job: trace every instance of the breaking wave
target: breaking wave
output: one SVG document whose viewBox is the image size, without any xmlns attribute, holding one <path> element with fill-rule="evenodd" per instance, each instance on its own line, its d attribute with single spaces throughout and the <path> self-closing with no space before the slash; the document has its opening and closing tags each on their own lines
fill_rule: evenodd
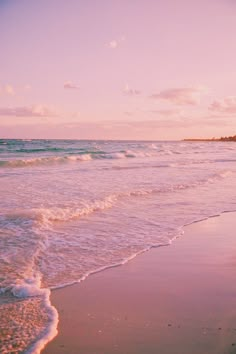
<svg viewBox="0 0 236 354">
<path fill-rule="evenodd" d="M 14 168 L 21 167 L 37 166 L 44 165 L 52 165 L 64 163 L 88 161 L 98 159 L 117 159 L 150 157 L 152 154 L 130 151 L 124 151 L 126 152 L 103 153 L 88 153 L 76 155 L 59 156 L 41 157 L 39 158 L 37 157 L 29 159 L 23 159 L 1 160 L 0 163 L 0 167 L 6 167 L 10 168 L 10 167 Z"/>
<path fill-rule="evenodd" d="M 47 166 L 66 163 L 76 162 L 80 162 L 94 160 L 112 160 L 125 159 L 144 158 L 148 158 L 156 156 L 160 153 L 167 155 L 171 154 L 169 150 L 163 151 L 159 151 L 152 149 L 155 151 L 146 151 L 124 150 L 112 152 L 99 151 L 81 151 L 76 154 L 71 152 L 66 155 L 36 157 L 23 159 L 18 159 L 0 160 L 0 168 L 16 168 L 20 167 L 41 166 L 45 165 Z M 36 149 L 32 150 L 22 149 L 17 152 L 31 153 L 44 152 L 44 149 Z M 65 151 L 62 149 L 50 148 L 50 151 Z M 171 152 L 172 154 L 177 152 Z"/>
<path fill-rule="evenodd" d="M 10 167 L 14 168 L 21 167 L 35 166 L 46 165 L 53 165 L 63 163 L 79 161 L 87 161 L 92 159 L 91 155 L 87 154 L 83 154 L 85 155 L 70 156 L 66 156 L 64 157 L 60 156 L 46 157 L 27 159 L 18 159 L 14 160 L 0 161 L 0 167 Z"/>
<path fill-rule="evenodd" d="M 232 171 L 228 170 L 224 170 L 207 177 L 191 183 L 183 184 L 167 185 L 157 188 L 139 188 L 141 189 L 123 191 L 111 194 L 101 200 L 97 200 L 83 203 L 83 205 L 77 208 L 67 207 L 37 208 L 33 208 L 29 210 L 15 210 L 3 215 L 0 214 L 1 222 L 6 224 L 9 220 L 12 224 L 14 220 L 18 223 L 22 223 L 27 227 L 34 225 L 44 227 L 50 227 L 53 223 L 60 222 L 65 222 L 83 217 L 93 213 L 105 210 L 113 207 L 116 203 L 125 198 L 134 197 L 143 197 L 155 194 L 159 194 L 179 191 L 194 188 L 209 183 L 213 183 L 218 180 L 226 178 L 232 174 Z"/>
</svg>

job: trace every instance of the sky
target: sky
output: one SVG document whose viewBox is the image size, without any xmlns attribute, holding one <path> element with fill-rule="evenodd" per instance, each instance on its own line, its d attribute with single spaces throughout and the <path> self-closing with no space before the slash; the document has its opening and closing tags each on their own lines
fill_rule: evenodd
<svg viewBox="0 0 236 354">
<path fill-rule="evenodd" d="M 0 0 L 0 138 L 121 139 L 166 140 L 180 139 L 192 137 L 203 138 L 236 135 L 236 0 L 41 0 Z"/>
</svg>

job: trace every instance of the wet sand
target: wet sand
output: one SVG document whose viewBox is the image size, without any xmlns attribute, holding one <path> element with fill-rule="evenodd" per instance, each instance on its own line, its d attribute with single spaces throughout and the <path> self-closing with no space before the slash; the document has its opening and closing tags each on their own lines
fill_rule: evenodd
<svg viewBox="0 0 236 354">
<path fill-rule="evenodd" d="M 123 266 L 112 268 L 90 276 L 85 281 L 75 285 L 53 291 L 51 298 L 59 313 L 59 335 L 44 349 L 43 354 L 186 354 L 229 354 L 236 353 L 236 213 L 226 213 L 218 217 L 211 218 L 185 227 L 183 236 L 174 241 L 172 245 L 153 249 L 137 257 Z"/>
</svg>

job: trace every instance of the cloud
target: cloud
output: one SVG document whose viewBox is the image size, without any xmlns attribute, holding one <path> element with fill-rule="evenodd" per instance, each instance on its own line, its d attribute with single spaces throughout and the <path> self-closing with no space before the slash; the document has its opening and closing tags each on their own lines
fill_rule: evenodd
<svg viewBox="0 0 236 354">
<path fill-rule="evenodd" d="M 178 115 L 182 115 L 183 113 L 184 112 L 178 109 L 162 109 L 160 110 L 152 110 L 148 112 L 150 113 L 166 117 L 170 117 Z"/>
<path fill-rule="evenodd" d="M 134 113 L 130 111 L 126 111 L 125 110 L 124 115 L 128 116 L 132 116 L 133 114 Z"/>
<path fill-rule="evenodd" d="M 0 86 L 0 95 L 4 95 L 13 96 L 15 95 L 14 87 L 13 89 L 12 85 L 7 84 L 3 86 Z"/>
<path fill-rule="evenodd" d="M 125 36 L 122 36 L 122 37 L 118 39 L 114 39 L 112 40 L 108 43 L 108 47 L 111 49 L 116 49 L 124 40 L 125 42 Z"/>
<path fill-rule="evenodd" d="M 217 113 L 232 114 L 236 114 L 236 96 L 230 96 L 220 100 L 216 100 L 210 105 L 209 110 Z"/>
<path fill-rule="evenodd" d="M 78 86 L 72 82 L 71 81 L 68 81 L 64 82 L 64 89 L 73 89 L 75 90 L 79 89 L 79 86 Z"/>
<path fill-rule="evenodd" d="M 27 84 L 22 88 L 25 88 L 23 89 L 27 91 L 31 90 L 31 85 Z"/>
<path fill-rule="evenodd" d="M 5 116 L 24 117 L 50 117 L 59 115 L 52 109 L 52 108 L 45 105 L 42 105 L 38 104 L 40 105 L 25 106 L 9 108 L 10 107 L 1 108 L 0 106 L 0 116 Z"/>
<path fill-rule="evenodd" d="M 113 40 L 109 42 L 109 47 L 112 49 L 116 49 L 118 46 L 118 41 L 117 40 Z"/>
<path fill-rule="evenodd" d="M 150 96 L 152 98 L 158 100 L 164 100 L 177 105 L 197 105 L 199 101 L 199 96 L 202 94 L 206 93 L 206 89 L 205 89 L 201 87 L 191 87 L 187 88 L 173 88 L 161 91 L 157 94 L 154 94 Z"/>
<path fill-rule="evenodd" d="M 131 89 L 128 84 L 126 84 L 124 90 L 123 88 L 123 93 L 126 95 L 133 96 L 138 95 L 142 92 L 136 89 Z"/>
</svg>

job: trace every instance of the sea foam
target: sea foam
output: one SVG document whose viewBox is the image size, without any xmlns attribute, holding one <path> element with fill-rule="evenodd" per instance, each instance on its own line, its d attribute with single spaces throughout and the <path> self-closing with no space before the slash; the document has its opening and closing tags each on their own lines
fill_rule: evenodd
<svg viewBox="0 0 236 354">
<path fill-rule="evenodd" d="M 18 348 L 18 352 L 24 352 L 28 354 L 39 354 L 46 344 L 50 341 L 57 335 L 58 313 L 56 309 L 50 302 L 50 295 L 51 293 L 49 289 L 42 289 L 40 276 L 39 275 L 34 278 L 21 280 L 10 288 L 6 289 L 6 294 L 10 293 L 16 298 L 21 298 L 20 302 L 15 302 L 11 298 L 11 302 L 4 305 L 2 309 L 2 317 L 14 322 L 13 333 L 5 331 L 2 337 L 1 353 L 4 354 L 11 352 L 15 346 Z M 3 320 L 0 326 L 0 331 L 2 326 L 6 325 Z"/>
</svg>

